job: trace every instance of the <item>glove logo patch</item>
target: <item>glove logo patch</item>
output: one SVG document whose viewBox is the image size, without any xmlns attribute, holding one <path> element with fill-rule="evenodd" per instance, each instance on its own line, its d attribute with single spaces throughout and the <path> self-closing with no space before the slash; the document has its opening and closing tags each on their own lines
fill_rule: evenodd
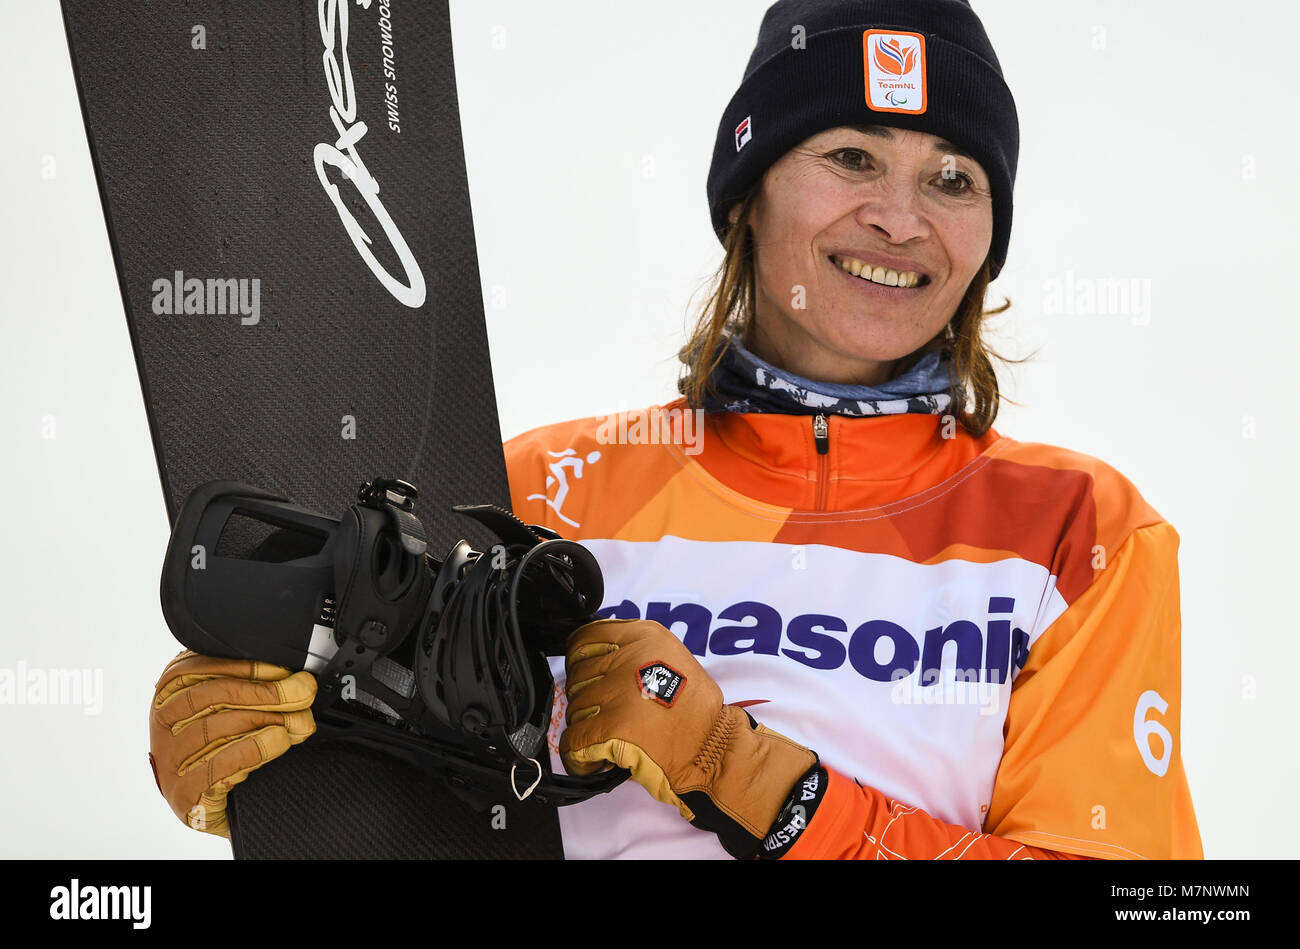
<svg viewBox="0 0 1300 949">
<path fill-rule="evenodd" d="M 642 697 L 653 700 L 666 707 L 671 707 L 685 680 L 684 676 L 662 663 L 655 662 L 641 667 L 637 672 Z"/>
</svg>

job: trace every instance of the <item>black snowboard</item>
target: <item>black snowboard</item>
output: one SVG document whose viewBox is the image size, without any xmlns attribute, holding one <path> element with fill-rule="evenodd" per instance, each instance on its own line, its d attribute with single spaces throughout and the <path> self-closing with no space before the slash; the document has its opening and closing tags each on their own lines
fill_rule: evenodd
<svg viewBox="0 0 1300 949">
<path fill-rule="evenodd" d="M 494 539 L 449 507 L 457 503 L 509 503 L 487 344 L 459 118 L 448 9 L 445 0 L 390 5 L 386 0 L 209 0 L 165 3 L 62 0 L 70 51 L 169 514 L 196 484 L 215 479 L 240 480 L 283 493 L 309 508 L 337 516 L 354 500 L 359 483 L 377 476 L 404 478 L 421 489 L 420 512 L 439 558 L 462 535 L 481 550 Z M 370 858 L 557 857 L 562 855 L 555 809 L 508 800 L 480 814 L 452 795 L 444 783 L 379 752 L 315 736 L 238 785 L 229 796 L 233 851 L 238 858 Z"/>
</svg>

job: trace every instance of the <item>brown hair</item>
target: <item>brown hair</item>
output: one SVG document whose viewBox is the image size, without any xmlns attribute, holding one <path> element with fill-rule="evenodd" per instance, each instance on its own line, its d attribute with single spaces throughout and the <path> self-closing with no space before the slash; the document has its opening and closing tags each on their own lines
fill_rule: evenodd
<svg viewBox="0 0 1300 949">
<path fill-rule="evenodd" d="M 713 286 L 685 346 L 677 353 L 682 366 L 677 386 L 692 408 L 701 408 L 705 393 L 719 397 L 709 378 L 723 356 L 730 333 L 745 342 L 756 311 L 756 279 L 752 234 L 747 222 L 761 182 L 754 183 L 741 198 L 738 222 L 728 225 L 723 235 L 724 257 L 717 271 L 708 281 Z M 1010 359 L 992 350 L 983 338 L 984 318 L 1005 312 L 1012 305 L 1008 299 L 994 309 L 984 310 L 984 301 L 990 280 L 990 267 L 987 258 L 972 280 L 952 320 L 933 340 L 895 363 L 890 378 L 901 376 L 929 350 L 948 350 L 952 357 L 951 414 L 972 436 L 981 436 L 993 425 L 1002 399 L 1018 404 L 1000 393 L 992 358 L 1011 365 L 1031 359 Z"/>
</svg>

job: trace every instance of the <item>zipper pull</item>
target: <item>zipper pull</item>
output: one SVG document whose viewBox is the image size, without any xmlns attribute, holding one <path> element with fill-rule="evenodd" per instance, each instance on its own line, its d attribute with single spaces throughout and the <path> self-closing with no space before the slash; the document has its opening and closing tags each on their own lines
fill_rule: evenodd
<svg viewBox="0 0 1300 949">
<path fill-rule="evenodd" d="M 829 428 L 827 418 L 825 414 L 819 413 L 813 417 L 813 432 L 818 454 L 824 455 L 828 453 L 829 449 Z"/>
</svg>

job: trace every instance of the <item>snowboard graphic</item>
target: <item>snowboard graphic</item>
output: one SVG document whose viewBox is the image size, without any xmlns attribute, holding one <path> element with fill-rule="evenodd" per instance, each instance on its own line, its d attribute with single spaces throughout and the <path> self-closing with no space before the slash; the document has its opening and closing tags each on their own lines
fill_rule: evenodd
<svg viewBox="0 0 1300 949">
<path fill-rule="evenodd" d="M 494 538 L 450 505 L 509 502 L 486 336 L 460 125 L 447 2 L 392 5 L 386 0 L 203 0 L 163 3 L 63 0 L 63 14 L 87 132 L 170 518 L 193 486 L 216 478 L 242 481 L 285 494 L 308 508 L 336 516 L 354 501 L 359 484 L 373 477 L 399 477 L 421 489 L 420 513 L 438 558 L 461 536 L 481 550 Z M 249 776 L 229 795 L 233 851 L 238 858 L 370 858 L 558 857 L 562 855 L 555 809 L 508 799 L 480 814 L 452 795 L 444 782 L 380 752 L 315 736 Z"/>
</svg>

